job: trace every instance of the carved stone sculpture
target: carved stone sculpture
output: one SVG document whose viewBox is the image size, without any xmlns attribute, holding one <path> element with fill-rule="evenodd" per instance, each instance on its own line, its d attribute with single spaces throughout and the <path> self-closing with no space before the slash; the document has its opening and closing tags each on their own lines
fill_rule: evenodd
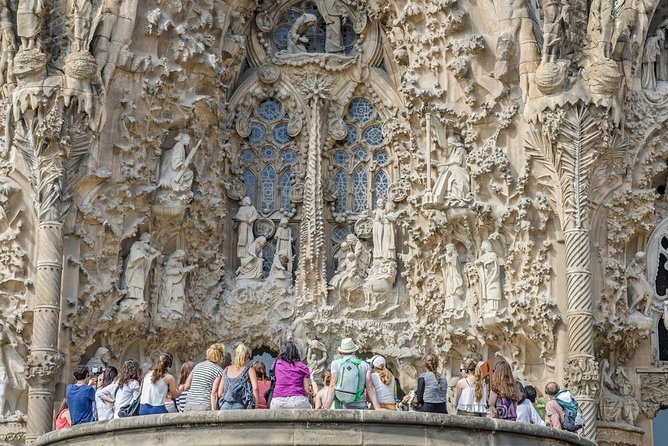
<svg viewBox="0 0 668 446">
<path fill-rule="evenodd" d="M 88 0 L 71 0 L 71 8 L 70 12 L 73 22 L 73 33 L 74 37 L 73 46 L 74 51 L 87 51 L 86 44 L 91 26 L 93 7 L 92 2 Z"/>
<path fill-rule="evenodd" d="M 263 264 L 262 250 L 266 242 L 265 236 L 261 236 L 250 242 L 245 256 L 240 258 L 240 265 L 237 271 L 237 280 L 248 279 L 261 279 L 263 272 L 262 268 Z"/>
<path fill-rule="evenodd" d="M 327 365 L 328 353 L 325 345 L 320 341 L 314 339 L 309 342 L 306 354 L 308 368 L 311 372 L 311 377 L 319 377 Z"/>
<path fill-rule="evenodd" d="M 629 380 L 623 367 L 619 366 L 613 368 L 609 363 L 607 359 L 602 359 L 599 365 L 599 369 L 601 376 L 601 394 L 599 403 L 598 416 L 600 420 L 611 422 L 623 422 L 635 426 L 635 422 L 640 412 L 639 406 L 633 395 L 633 388 Z"/>
<path fill-rule="evenodd" d="M 171 190 L 176 193 L 187 193 L 191 191 L 193 176 L 193 172 L 189 165 L 195 152 L 196 148 L 189 153 L 185 153 L 190 143 L 190 136 L 182 132 L 175 138 L 176 144 L 164 153 L 160 168 L 159 186 L 163 189 Z"/>
<path fill-rule="evenodd" d="M 287 290 L 291 288 L 292 280 L 292 272 L 288 269 L 289 263 L 289 257 L 285 250 L 276 251 L 271 267 L 268 278 L 276 286 Z"/>
<path fill-rule="evenodd" d="M 396 259 L 395 232 L 394 223 L 399 215 L 394 209 L 391 199 L 385 202 L 382 199 L 377 201 L 377 207 L 372 211 L 373 225 L 373 259 L 388 259 L 392 260 Z"/>
<path fill-rule="evenodd" d="M 347 234 L 346 241 L 351 251 L 354 255 L 356 263 L 356 271 L 363 277 L 365 277 L 371 264 L 372 254 L 362 241 L 353 234 Z"/>
<path fill-rule="evenodd" d="M 11 330 L 6 323 L 0 323 L 0 418 L 9 416 L 15 413 L 18 409 L 19 398 L 25 393 L 27 386 L 25 368 L 25 345 Z"/>
<path fill-rule="evenodd" d="M 436 182 L 434 186 L 434 195 L 437 201 L 441 203 L 447 203 L 450 199 L 459 202 L 467 200 L 470 192 L 470 181 L 466 163 L 467 155 L 466 151 L 457 137 L 449 137 L 448 142 L 451 147 L 451 152 L 446 162 L 439 164 L 439 174 Z"/>
<path fill-rule="evenodd" d="M 45 0 L 20 0 L 17 11 L 17 31 L 18 35 L 21 39 L 21 46 L 23 50 L 40 49 L 41 42 L 40 36 L 44 26 Z"/>
<path fill-rule="evenodd" d="M 87 361 L 86 365 L 92 373 L 93 369 L 101 370 L 105 368 L 106 366 L 111 364 L 111 354 L 110 350 L 106 347 L 99 347 L 96 351 L 93 357 Z"/>
<path fill-rule="evenodd" d="M 481 277 L 482 299 L 483 302 L 482 313 L 484 319 L 492 319 L 497 315 L 502 297 L 502 292 L 499 260 L 489 240 L 484 240 L 481 246 L 481 253 L 475 263 L 481 267 Z"/>
<path fill-rule="evenodd" d="M 353 251 L 349 250 L 345 253 L 345 257 L 339 264 L 337 272 L 330 281 L 329 288 L 335 292 L 340 298 L 343 297 L 348 303 L 352 303 L 350 297 L 352 293 L 360 289 L 363 281 L 363 276 L 360 270 L 360 262 L 356 255 Z"/>
<path fill-rule="evenodd" d="M 446 315 L 454 315 L 458 318 L 464 314 L 466 306 L 463 300 L 465 293 L 464 281 L 458 253 L 454 244 L 450 243 L 446 245 L 445 252 L 441 260 L 441 264 L 443 276 L 443 283 L 445 298 L 445 302 L 444 306 Z"/>
<path fill-rule="evenodd" d="M 143 309 L 145 302 L 145 290 L 149 274 L 154 260 L 160 255 L 159 251 L 150 244 L 150 233 L 142 233 L 139 240 L 135 241 L 130 249 L 125 270 L 126 300 L 123 302 L 133 306 L 138 305 Z"/>
<path fill-rule="evenodd" d="M 293 240 L 292 230 L 289 226 L 287 218 L 282 218 L 279 223 L 279 225 L 274 235 L 274 239 L 276 240 L 276 252 L 279 253 L 283 252 L 287 259 L 286 271 L 293 273 L 293 257 L 294 257 L 292 244 Z"/>
<path fill-rule="evenodd" d="M 642 57 L 642 87 L 649 90 L 656 90 L 656 63 L 662 49 L 665 39 L 665 29 L 659 28 L 653 37 L 649 37 L 646 41 Z"/>
<path fill-rule="evenodd" d="M 330 53 L 341 53 L 344 49 L 342 42 L 343 38 L 342 31 L 342 19 L 347 16 L 347 11 L 340 0 L 315 0 L 316 5 L 320 14 L 324 20 L 326 25 L 326 29 L 325 52 Z"/>
<path fill-rule="evenodd" d="M 629 312 L 637 311 L 646 316 L 648 316 L 651 308 L 654 292 L 651 285 L 646 278 L 645 272 L 646 262 L 646 257 L 644 252 L 638 252 L 634 257 L 627 267 L 626 274 L 630 299 Z"/>
<path fill-rule="evenodd" d="M 194 265 L 184 266 L 185 256 L 184 250 L 175 250 L 169 257 L 164 267 L 161 285 L 158 312 L 168 318 L 177 319 L 181 318 L 184 313 L 186 293 L 186 277 L 187 273 L 195 269 Z"/>
<path fill-rule="evenodd" d="M 238 220 L 239 224 L 238 228 L 237 251 L 237 257 L 240 259 L 247 257 L 251 251 L 251 245 L 255 239 L 253 231 L 253 224 L 258 217 L 258 214 L 249 197 L 244 197 L 235 218 Z"/>
<path fill-rule="evenodd" d="M 294 23 L 288 33 L 288 37 L 287 52 L 291 54 L 305 53 L 307 50 L 305 45 L 309 42 L 306 32 L 311 28 L 316 25 L 317 19 L 313 14 L 302 14 Z"/>
</svg>

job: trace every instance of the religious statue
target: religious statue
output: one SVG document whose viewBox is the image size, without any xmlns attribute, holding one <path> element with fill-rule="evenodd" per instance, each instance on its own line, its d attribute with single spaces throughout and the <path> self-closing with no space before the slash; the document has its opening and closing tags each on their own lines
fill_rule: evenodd
<svg viewBox="0 0 668 446">
<path fill-rule="evenodd" d="M 644 252 L 641 251 L 636 253 L 633 259 L 628 265 L 626 271 L 626 275 L 629 293 L 631 299 L 631 303 L 629 307 L 629 314 L 635 310 L 646 316 L 649 316 L 654 292 L 651 285 L 645 275 L 645 271 L 646 257 Z"/>
<path fill-rule="evenodd" d="M 481 245 L 481 254 L 475 262 L 476 265 L 480 266 L 482 270 L 481 281 L 483 308 L 483 318 L 493 318 L 497 313 L 499 308 L 499 304 L 502 298 L 502 292 L 499 261 L 498 258 L 492 247 L 490 240 L 484 240 Z"/>
<path fill-rule="evenodd" d="M 373 225 L 372 233 L 373 237 L 373 259 L 383 259 L 396 260 L 395 232 L 394 224 L 399 214 L 394 212 L 392 200 L 385 202 L 380 198 L 377 202 L 377 207 L 372 211 Z"/>
<path fill-rule="evenodd" d="M 88 367 L 91 374 L 94 375 L 100 374 L 111 362 L 111 352 L 108 348 L 101 346 L 96 351 L 93 357 L 88 360 L 86 366 Z"/>
<path fill-rule="evenodd" d="M 45 0 L 20 0 L 17 9 L 17 33 L 21 40 L 21 47 L 23 50 L 40 49 L 41 44 L 40 35 L 44 27 Z"/>
<path fill-rule="evenodd" d="M 307 52 L 306 44 L 310 41 L 305 34 L 311 28 L 315 26 L 317 22 L 317 18 L 312 14 L 304 13 L 294 23 L 288 32 L 287 47 L 287 52 L 291 54 L 302 53 Z"/>
<path fill-rule="evenodd" d="M 276 241 L 276 253 L 284 252 L 287 257 L 287 266 L 286 270 L 291 273 L 293 270 L 293 249 L 292 244 L 293 240 L 292 233 L 292 229 L 289 227 L 287 218 L 281 218 L 279 225 L 275 233 L 274 237 Z"/>
<path fill-rule="evenodd" d="M 270 271 L 268 276 L 270 281 L 274 282 L 274 284 L 281 288 L 289 289 L 292 282 L 292 273 L 288 269 L 288 254 L 284 251 L 277 251 L 274 257 Z"/>
<path fill-rule="evenodd" d="M 563 3 L 559 0 L 545 0 L 543 3 L 543 12 L 544 16 L 543 27 L 543 38 L 542 63 L 554 63 L 560 58 L 561 50 L 565 36 L 565 25 L 568 21 L 567 12 L 567 3 Z"/>
<path fill-rule="evenodd" d="M 598 418 L 603 421 L 612 422 L 617 422 L 621 421 L 634 426 L 640 411 L 638 403 L 633 396 L 633 387 L 622 366 L 611 367 L 607 359 L 602 359 L 599 364 L 599 368 L 601 379 L 601 384 L 600 388 L 601 392 L 598 409 Z"/>
<path fill-rule="evenodd" d="M 342 31 L 342 20 L 348 17 L 348 12 L 340 0 L 315 0 L 316 6 L 326 25 L 325 53 L 340 53 L 344 51 Z"/>
<path fill-rule="evenodd" d="M 470 192 L 470 183 L 469 174 L 467 170 L 467 154 L 465 149 L 458 137 L 449 137 L 448 142 L 452 149 L 449 157 L 445 163 L 439 164 L 439 175 L 434 187 L 434 195 L 437 201 L 443 203 L 449 198 L 457 200 L 466 200 Z"/>
<path fill-rule="evenodd" d="M 162 282 L 159 301 L 159 313 L 165 314 L 174 318 L 178 318 L 184 315 L 185 292 L 186 278 L 187 273 L 195 269 L 195 265 L 186 266 L 182 263 L 185 259 L 185 252 L 179 248 L 170 255 L 164 267 Z"/>
<path fill-rule="evenodd" d="M 25 370 L 25 362 L 24 358 L 27 353 L 27 347 L 25 352 L 21 352 L 21 347 L 25 347 L 24 343 L 5 322 L 0 321 L 0 417 L 14 413 L 18 405 L 18 398 L 27 388 L 27 384 Z"/>
<path fill-rule="evenodd" d="M 74 38 L 73 43 L 73 50 L 76 52 L 87 51 L 86 44 L 90 32 L 93 6 L 91 0 L 71 0 L 70 16 L 72 17 Z"/>
<path fill-rule="evenodd" d="M 356 255 L 352 250 L 348 250 L 344 260 L 339 262 L 338 269 L 337 271 L 330 281 L 329 289 L 332 290 L 337 291 L 339 298 L 344 297 L 348 303 L 351 303 L 350 297 L 353 292 L 360 289 L 363 281 L 363 276 L 359 269 L 360 263 Z"/>
<path fill-rule="evenodd" d="M 263 263 L 262 250 L 266 243 L 266 237 L 261 236 L 250 242 L 245 256 L 240 258 L 241 264 L 237 270 L 237 279 L 259 279 L 262 277 L 263 269 L 262 270 Z"/>
<path fill-rule="evenodd" d="M 462 313 L 465 309 L 465 305 L 463 301 L 464 295 L 464 281 L 458 254 L 455 244 L 449 243 L 446 246 L 446 250 L 441 260 L 445 298 L 445 311 L 451 313 Z"/>
<path fill-rule="evenodd" d="M 656 90 L 656 72 L 655 65 L 663 46 L 665 38 L 665 30 L 662 28 L 658 28 L 656 32 L 655 36 L 647 38 L 644 49 L 642 59 L 642 87 L 649 90 Z"/>
<path fill-rule="evenodd" d="M 311 372 L 311 377 L 315 377 L 321 374 L 325 369 L 328 357 L 326 346 L 321 342 L 314 339 L 309 342 L 306 355 L 308 368 Z"/>
<path fill-rule="evenodd" d="M 0 85 L 14 82 L 13 69 L 13 59 L 16 52 L 16 44 L 14 34 L 14 27 L 9 10 L 5 5 L 0 10 Z"/>
<path fill-rule="evenodd" d="M 364 277 L 365 277 L 368 271 L 372 259 L 370 250 L 360 241 L 358 237 L 351 233 L 346 236 L 346 241 L 350 248 L 349 248 L 354 254 L 356 260 L 358 272 Z"/>
<path fill-rule="evenodd" d="M 250 247 L 254 240 L 253 224 L 258 217 L 258 214 L 249 197 L 244 197 L 235 218 L 239 221 L 237 247 L 237 256 L 240 260 L 248 256 L 250 251 Z"/>
<path fill-rule="evenodd" d="M 156 257 L 157 258 L 161 253 L 150 244 L 150 233 L 142 233 L 139 240 L 134 242 L 129 253 L 125 270 L 125 281 L 127 292 L 126 297 L 131 300 L 144 302 L 144 293 L 146 284 L 153 261 Z"/>
<path fill-rule="evenodd" d="M 190 143 L 190 136 L 185 133 L 181 133 L 175 138 L 176 144 L 164 153 L 160 166 L 159 186 L 163 190 L 173 191 L 178 194 L 183 194 L 192 195 L 191 190 L 193 179 L 193 172 L 189 165 L 199 145 L 196 145 L 190 153 L 186 155 L 186 150 Z"/>
</svg>

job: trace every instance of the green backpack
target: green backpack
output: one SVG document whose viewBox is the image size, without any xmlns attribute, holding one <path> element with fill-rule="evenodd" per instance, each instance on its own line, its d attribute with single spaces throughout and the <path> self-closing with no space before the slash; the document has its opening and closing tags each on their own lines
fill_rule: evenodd
<svg viewBox="0 0 668 446">
<path fill-rule="evenodd" d="M 354 357 L 342 360 L 339 368 L 335 390 L 335 396 L 337 401 L 345 404 L 358 402 L 365 391 L 364 383 L 360 383 L 360 364 L 362 363 L 361 359 Z"/>
</svg>

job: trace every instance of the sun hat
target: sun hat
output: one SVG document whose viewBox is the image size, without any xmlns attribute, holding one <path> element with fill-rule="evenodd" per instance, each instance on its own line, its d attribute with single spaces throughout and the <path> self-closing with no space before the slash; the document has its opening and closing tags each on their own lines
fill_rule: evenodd
<svg viewBox="0 0 668 446">
<path fill-rule="evenodd" d="M 338 349 L 339 352 L 343 354 L 348 354 L 353 353 L 357 351 L 359 347 L 355 344 L 352 338 L 346 338 L 342 339 L 340 347 Z"/>
</svg>

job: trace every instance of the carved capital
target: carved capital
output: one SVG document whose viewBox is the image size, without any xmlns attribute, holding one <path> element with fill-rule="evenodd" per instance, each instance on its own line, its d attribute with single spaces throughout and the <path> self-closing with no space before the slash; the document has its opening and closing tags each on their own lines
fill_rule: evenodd
<svg viewBox="0 0 668 446">
<path fill-rule="evenodd" d="M 564 367 L 565 375 L 564 382 L 567 388 L 576 395 L 585 396 L 594 398 L 598 395 L 600 379 L 598 364 L 592 356 L 583 355 L 581 356 L 575 356 L 568 359 Z"/>
<path fill-rule="evenodd" d="M 658 370 L 650 372 L 639 372 L 641 387 L 641 394 L 640 409 L 644 415 L 651 419 L 655 417 L 659 410 L 663 407 L 668 406 L 668 371 Z"/>
<path fill-rule="evenodd" d="M 28 357 L 26 362 L 27 378 L 31 387 L 39 387 L 47 385 L 57 376 L 65 363 L 65 359 L 63 355 L 59 353 L 55 353 L 40 351 L 35 352 L 31 352 Z"/>
</svg>

